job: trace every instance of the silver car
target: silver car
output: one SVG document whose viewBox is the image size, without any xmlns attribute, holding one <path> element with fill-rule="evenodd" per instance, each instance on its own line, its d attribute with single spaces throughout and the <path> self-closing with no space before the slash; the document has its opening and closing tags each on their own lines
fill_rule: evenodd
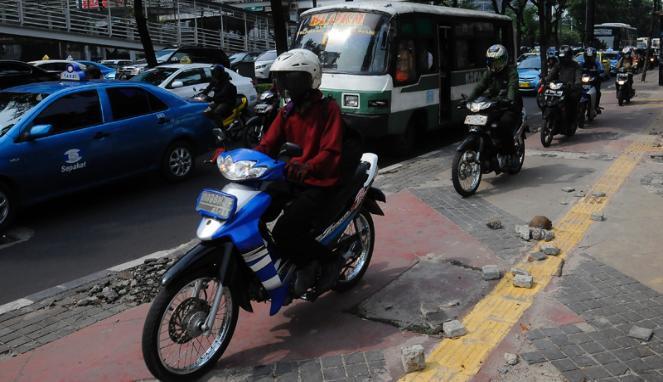
<svg viewBox="0 0 663 382">
<path fill-rule="evenodd" d="M 270 69 L 277 57 L 277 53 L 276 50 L 269 50 L 260 55 L 256 60 L 254 64 L 255 74 L 256 79 L 264 79 L 262 80 L 270 79 Z"/>
</svg>

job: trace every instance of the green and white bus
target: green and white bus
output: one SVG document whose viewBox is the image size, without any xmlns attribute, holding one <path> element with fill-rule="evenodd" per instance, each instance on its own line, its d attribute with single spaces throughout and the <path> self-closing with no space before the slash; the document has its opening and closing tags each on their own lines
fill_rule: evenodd
<svg viewBox="0 0 663 382">
<path fill-rule="evenodd" d="M 511 57 L 515 58 L 512 20 L 508 17 L 485 12 L 404 2 L 353 2 L 316 8 L 303 13 L 292 47 L 313 50 L 320 58 L 323 70 L 321 90 L 327 95 L 334 97 L 341 107 L 345 121 L 367 137 L 396 137 L 394 150 L 405 152 L 412 148 L 418 132 L 440 128 L 463 119 L 466 111 L 455 110 L 462 96 L 470 93 L 485 71 L 485 53 L 488 47 L 496 43 L 504 44 L 509 50 Z"/>
</svg>

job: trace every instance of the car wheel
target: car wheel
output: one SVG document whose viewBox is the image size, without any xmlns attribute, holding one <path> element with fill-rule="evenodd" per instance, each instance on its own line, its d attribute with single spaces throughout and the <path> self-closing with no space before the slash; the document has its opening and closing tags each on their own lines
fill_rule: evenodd
<svg viewBox="0 0 663 382">
<path fill-rule="evenodd" d="M 12 224 L 14 219 L 16 215 L 17 204 L 16 199 L 12 191 L 6 183 L 0 181 L 0 232 L 4 232 Z"/>
<path fill-rule="evenodd" d="M 190 144 L 184 141 L 177 141 L 169 145 L 164 154 L 161 167 L 161 172 L 165 179 L 171 182 L 177 182 L 185 180 L 191 176 L 195 167 L 195 158 L 194 153 Z"/>
</svg>

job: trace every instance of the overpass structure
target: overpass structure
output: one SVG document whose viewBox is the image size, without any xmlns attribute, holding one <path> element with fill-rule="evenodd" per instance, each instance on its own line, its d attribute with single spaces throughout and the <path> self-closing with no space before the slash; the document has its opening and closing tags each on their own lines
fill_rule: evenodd
<svg viewBox="0 0 663 382">
<path fill-rule="evenodd" d="M 13 36 L 40 38 L 114 48 L 134 50 L 143 50 L 133 15 L 133 0 L 0 0 L 0 33 Z M 148 20 L 148 28 L 156 49 L 181 45 L 192 45 L 221 48 L 228 53 L 243 51 L 259 51 L 274 48 L 272 21 L 267 14 L 248 11 L 224 4 L 198 0 L 145 0 L 144 5 Z"/>
</svg>

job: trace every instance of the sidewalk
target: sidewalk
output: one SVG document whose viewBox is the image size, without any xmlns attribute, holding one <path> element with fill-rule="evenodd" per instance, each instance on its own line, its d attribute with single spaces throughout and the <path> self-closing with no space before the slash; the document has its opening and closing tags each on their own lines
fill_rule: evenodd
<svg viewBox="0 0 663 382">
<path fill-rule="evenodd" d="M 592 125 L 568 139 L 556 140 L 548 150 L 541 147 L 536 134 L 527 140 L 528 154 L 523 171 L 515 176 L 486 176 L 476 197 L 461 199 L 450 185 L 450 168 L 454 147 L 447 147 L 391 167 L 380 175 L 377 183 L 389 193 L 384 216 L 376 218 L 376 246 L 372 263 L 361 284 L 346 294 L 328 293 L 313 304 L 299 301 L 270 319 L 266 304 L 254 304 L 254 313 L 241 312 L 238 326 L 229 348 L 216 369 L 204 379 L 221 381 L 270 380 L 298 381 L 395 380 L 404 375 L 399 353 L 402 346 L 422 344 L 427 352 L 427 368 L 421 373 L 407 376 L 412 380 L 540 381 L 625 380 L 662 380 L 663 374 L 663 263 L 659 258 L 663 176 L 661 148 L 663 92 L 650 75 L 649 84 L 639 86 L 633 105 L 617 108 L 610 89 L 604 89 L 605 111 Z M 68 295 L 51 304 L 54 297 L 0 316 L 0 381 L 131 381 L 151 378 L 141 359 L 140 336 L 148 304 L 134 306 L 123 297 L 110 304 L 96 302 L 87 307 L 76 304 L 99 279 L 81 287 L 81 293 Z M 535 289 L 514 291 L 510 285 L 510 274 L 500 281 L 483 281 L 481 267 L 493 263 L 505 273 L 514 265 L 522 262 L 537 243 L 520 240 L 513 226 L 526 223 L 535 215 L 546 215 L 553 221 L 561 256 L 534 263 L 522 263 L 535 274 Z M 421 312 L 421 305 L 438 305 L 448 319 L 460 318 L 469 334 L 453 341 L 434 334 Z M 628 335 L 633 326 L 653 329 L 652 339 L 636 341 Z M 514 366 L 505 365 L 504 352 L 519 354 L 520 363 Z M 593 222 L 589 210 L 605 213 L 606 221 Z M 485 223 L 499 218 L 504 228 L 493 231 Z M 563 264 L 561 274 L 550 276 L 557 263 Z M 605 197 L 591 197 L 592 190 L 606 191 Z M 131 276 L 131 269 L 107 277 Z M 561 190 L 566 186 L 577 189 L 570 194 Z M 502 309 L 498 315 L 484 306 Z"/>
</svg>

